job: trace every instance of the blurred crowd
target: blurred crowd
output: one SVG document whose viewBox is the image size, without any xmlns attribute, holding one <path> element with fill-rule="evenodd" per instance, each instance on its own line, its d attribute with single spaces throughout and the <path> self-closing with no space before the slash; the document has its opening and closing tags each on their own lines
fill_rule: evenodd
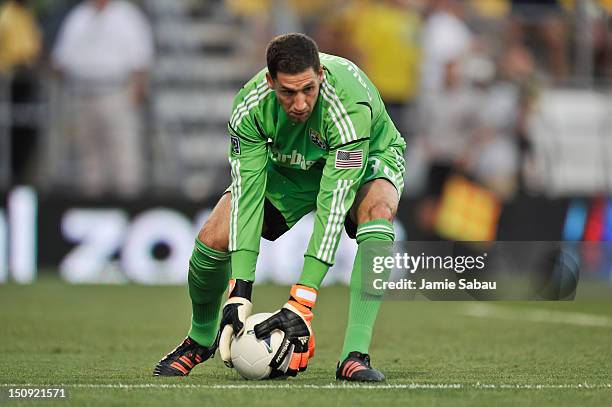
<svg viewBox="0 0 612 407">
<path fill-rule="evenodd" d="M 13 111 L 8 133 L 10 138 L 11 183 L 30 183 L 35 176 L 33 172 L 42 170 L 36 163 L 42 158 L 41 150 L 48 146 L 42 138 L 40 121 L 52 120 L 48 127 L 61 134 L 63 142 L 52 161 L 51 173 L 62 175 L 53 179 L 45 174 L 38 174 L 40 182 L 52 181 L 55 188 L 89 196 L 116 195 L 125 197 L 136 196 L 145 186 L 143 155 L 144 147 L 141 108 L 146 96 L 147 74 L 154 61 L 154 40 L 150 22 L 141 9 L 131 2 L 120 0 L 99 0 L 44 2 L 21 0 L 5 0 L 0 10 L 0 71 L 6 77 L 5 91 L 11 101 Z M 41 86 L 41 65 L 48 70 L 56 87 Z M 53 115 L 30 108 L 30 114 L 18 114 L 23 106 L 45 106 Z M 48 98 L 49 105 L 36 104 L 43 98 Z M 40 94 L 43 89 L 50 93 L 57 89 L 53 96 Z"/>
<path fill-rule="evenodd" d="M 265 46 L 273 35 L 297 30 L 313 36 L 323 52 L 344 56 L 356 62 L 376 84 L 396 125 L 409 143 L 409 153 L 418 156 L 425 164 L 420 218 L 425 228 L 448 180 L 458 174 L 490 191 L 502 202 L 520 193 L 522 169 L 529 164 L 530 142 L 525 123 L 541 89 L 549 87 L 610 87 L 612 83 L 612 0 L 223 0 L 223 7 L 235 18 L 240 20 L 250 42 L 244 46 L 244 64 L 261 67 Z M 135 196 L 147 185 L 142 108 L 147 102 L 147 72 L 155 65 L 153 23 L 146 16 L 147 4 L 118 0 L 52 1 L 4 0 L 0 9 L 0 74 L 4 76 L 14 103 L 41 98 L 34 68 L 43 65 L 52 69 L 59 84 L 60 104 L 52 107 L 68 142 L 60 154 L 61 174 L 77 174 L 78 183 L 57 184 L 93 196 L 104 194 Z M 10 129 L 12 155 L 11 183 L 31 181 L 41 143 L 29 118 L 20 121 L 17 112 Z"/>
</svg>

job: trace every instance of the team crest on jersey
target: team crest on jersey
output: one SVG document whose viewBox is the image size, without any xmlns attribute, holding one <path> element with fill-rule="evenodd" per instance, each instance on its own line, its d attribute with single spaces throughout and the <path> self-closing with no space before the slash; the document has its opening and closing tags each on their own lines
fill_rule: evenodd
<svg viewBox="0 0 612 407">
<path fill-rule="evenodd" d="M 238 155 L 240 155 L 240 141 L 238 137 L 233 135 L 230 136 L 231 141 L 232 149 L 233 154 Z"/>
<path fill-rule="evenodd" d="M 320 134 L 314 130 L 310 128 L 309 134 L 311 141 L 317 146 L 322 149 L 327 150 L 327 145 L 323 140 Z"/>
</svg>

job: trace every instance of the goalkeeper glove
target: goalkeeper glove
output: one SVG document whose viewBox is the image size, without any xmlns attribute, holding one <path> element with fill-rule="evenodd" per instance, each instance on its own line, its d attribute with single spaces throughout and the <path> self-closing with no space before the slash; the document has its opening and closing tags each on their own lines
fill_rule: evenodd
<svg viewBox="0 0 612 407">
<path fill-rule="evenodd" d="M 315 344 L 314 334 L 310 325 L 313 317 L 312 308 L 316 302 L 317 291 L 312 288 L 300 285 L 294 285 L 291 290 L 290 299 L 281 309 L 269 318 L 254 327 L 256 337 L 260 339 L 267 337 L 276 329 L 284 331 L 284 340 L 270 363 L 274 371 L 291 376 L 296 376 L 298 372 L 306 370 L 309 358 L 313 357 Z"/>
<path fill-rule="evenodd" d="M 244 327 L 244 323 L 251 313 L 252 307 L 251 299 L 252 285 L 252 281 L 238 280 L 230 280 L 229 299 L 224 303 L 220 327 L 219 350 L 221 358 L 227 367 L 233 367 L 231 359 L 230 345 L 234 335 L 238 336 L 242 331 Z"/>
</svg>

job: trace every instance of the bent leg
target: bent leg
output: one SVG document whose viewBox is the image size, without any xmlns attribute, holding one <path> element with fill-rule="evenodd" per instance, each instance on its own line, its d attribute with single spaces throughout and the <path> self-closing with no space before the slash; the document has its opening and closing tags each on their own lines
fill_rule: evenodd
<svg viewBox="0 0 612 407">
<path fill-rule="evenodd" d="M 358 192 L 355 202 L 349 213 L 358 226 L 356 237 L 358 245 L 358 249 L 355 259 L 351 276 L 348 323 L 342 352 L 340 360 L 344 360 L 352 351 L 368 353 L 374 325 L 382 299 L 381 297 L 363 292 L 361 259 L 364 249 L 364 244 L 371 242 L 392 243 L 394 239 L 394 232 L 392 222 L 396 213 L 399 200 L 396 188 L 387 179 L 376 179 L 362 186 Z"/>
<path fill-rule="evenodd" d="M 230 275 L 230 257 L 227 251 L 229 238 L 229 226 L 230 194 L 226 193 L 222 196 L 198 234 L 193 253 L 189 262 L 188 284 L 190 297 L 192 302 L 192 323 L 188 336 L 203 346 L 210 347 L 214 344 L 218 330 L 220 311 L 223 299 L 223 295 L 227 287 Z"/>
<path fill-rule="evenodd" d="M 350 212 L 352 218 L 357 221 L 358 227 L 368 222 L 379 219 L 383 219 L 392 222 L 397 212 L 399 200 L 398 194 L 396 189 L 391 182 L 383 178 L 378 178 L 363 185 L 358 191 L 353 205 Z"/>
</svg>

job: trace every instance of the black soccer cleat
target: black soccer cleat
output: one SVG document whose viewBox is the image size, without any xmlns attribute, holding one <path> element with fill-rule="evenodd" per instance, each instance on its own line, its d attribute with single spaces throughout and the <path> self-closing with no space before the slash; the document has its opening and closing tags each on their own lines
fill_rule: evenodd
<svg viewBox="0 0 612 407">
<path fill-rule="evenodd" d="M 196 365 L 205 361 L 214 355 L 216 347 L 208 348 L 200 345 L 191 338 L 186 337 L 183 342 L 161 360 L 158 363 L 154 369 L 153 376 L 187 376 Z"/>
<path fill-rule="evenodd" d="M 381 382 L 385 380 L 385 376 L 378 370 L 370 366 L 370 359 L 369 355 L 358 352 L 350 352 L 346 359 L 337 365 L 336 378 L 338 380 L 369 382 Z"/>
</svg>

